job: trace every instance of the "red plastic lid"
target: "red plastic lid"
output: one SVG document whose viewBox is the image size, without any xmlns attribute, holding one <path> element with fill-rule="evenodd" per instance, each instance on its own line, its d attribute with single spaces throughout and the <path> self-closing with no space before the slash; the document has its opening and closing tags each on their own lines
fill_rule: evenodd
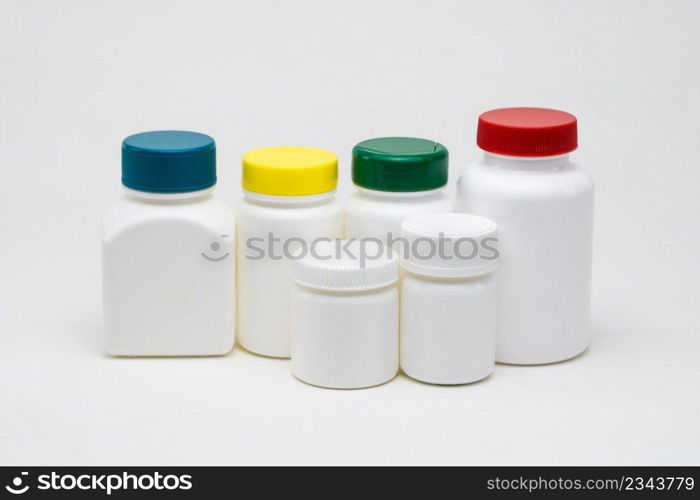
<svg viewBox="0 0 700 500">
<path fill-rule="evenodd" d="M 564 154 L 577 149 L 577 122 L 576 117 L 569 113 L 553 109 L 539 108 L 518 107 L 497 109 L 485 112 L 479 118 L 477 134 L 477 143 L 480 148 L 492 153 L 515 156 L 550 156 Z"/>
</svg>

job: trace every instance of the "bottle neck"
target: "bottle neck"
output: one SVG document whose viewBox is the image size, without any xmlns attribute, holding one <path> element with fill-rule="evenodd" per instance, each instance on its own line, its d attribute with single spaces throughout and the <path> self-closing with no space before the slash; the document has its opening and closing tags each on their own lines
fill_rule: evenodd
<svg viewBox="0 0 700 500">
<path fill-rule="evenodd" d="M 406 268 L 402 267 L 403 270 L 407 275 L 419 280 L 433 282 L 445 283 L 449 284 L 454 283 L 473 282 L 477 282 L 485 279 L 489 279 L 493 272 L 488 272 L 472 276 L 461 277 L 447 276 L 434 276 L 415 272 Z"/>
<path fill-rule="evenodd" d="M 403 192 L 382 191 L 369 189 L 355 185 L 355 187 L 359 193 L 368 197 L 387 200 L 387 199 L 396 201 L 403 200 L 410 200 L 429 197 L 438 195 L 442 193 L 443 188 L 441 188 L 423 191 Z"/>
<path fill-rule="evenodd" d="M 124 187 L 126 195 L 130 198 L 138 201 L 147 203 L 168 204 L 187 203 L 201 201 L 212 196 L 214 187 L 195 191 L 172 193 L 165 193 L 151 192 L 135 190 L 130 188 Z"/>
<path fill-rule="evenodd" d="M 381 293 L 387 290 L 397 287 L 398 280 L 380 287 L 356 290 L 338 290 L 317 288 L 305 285 L 295 281 L 295 285 L 301 289 L 304 290 L 323 295 L 340 297 L 345 296 L 363 296 Z"/>
<path fill-rule="evenodd" d="M 496 154 L 484 151 L 483 159 L 483 163 L 488 166 L 499 169 L 526 172 L 552 172 L 564 170 L 569 168 L 571 164 L 569 154 L 565 154 L 553 156 L 537 157 L 509 156 Z"/>
<path fill-rule="evenodd" d="M 318 205 L 330 202 L 335 197 L 335 190 L 319 194 L 300 196 L 282 196 L 257 193 L 243 190 L 244 198 L 248 201 L 260 205 L 282 207 L 300 207 Z"/>
</svg>

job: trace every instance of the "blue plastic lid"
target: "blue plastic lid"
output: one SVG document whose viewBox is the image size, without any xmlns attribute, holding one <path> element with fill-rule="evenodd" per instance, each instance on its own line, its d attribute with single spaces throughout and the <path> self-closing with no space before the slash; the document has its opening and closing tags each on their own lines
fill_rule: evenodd
<svg viewBox="0 0 700 500">
<path fill-rule="evenodd" d="M 151 192 L 174 193 L 200 190 L 216 185 L 216 148 L 214 139 L 207 135 L 195 132 L 183 131 L 151 131 L 128 136 L 122 143 L 122 183 L 127 187 L 135 190 Z"/>
</svg>

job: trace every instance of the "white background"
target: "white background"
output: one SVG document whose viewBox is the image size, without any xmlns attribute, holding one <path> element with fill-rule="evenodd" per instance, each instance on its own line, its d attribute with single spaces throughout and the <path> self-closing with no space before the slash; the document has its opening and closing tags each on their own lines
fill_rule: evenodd
<svg viewBox="0 0 700 500">
<path fill-rule="evenodd" d="M 1 1 L 0 17 L 0 464 L 698 464 L 700 460 L 700 251 L 700 62 L 700 1 L 507 1 L 197 2 Z M 453 388 L 424 385 L 401 376 L 382 387 L 356 391 L 323 390 L 302 384 L 291 377 L 288 361 L 262 358 L 238 349 L 222 359 L 113 359 L 102 354 L 99 341 L 101 327 L 99 226 L 102 209 L 120 194 L 120 141 L 131 133 L 162 128 L 189 129 L 210 133 L 218 142 L 219 196 L 232 204 L 239 198 L 240 157 L 246 150 L 270 145 L 299 144 L 329 148 L 341 157 L 339 196 L 350 194 L 349 153 L 355 142 L 375 136 L 402 135 L 432 138 L 444 143 L 451 151 L 450 194 L 459 171 L 479 154 L 474 143 L 477 114 L 492 107 L 545 106 L 568 110 L 579 117 L 580 147 L 573 158 L 591 171 L 597 183 L 593 303 L 594 341 L 588 352 L 571 362 L 539 367 L 500 366 L 486 382 Z"/>
</svg>

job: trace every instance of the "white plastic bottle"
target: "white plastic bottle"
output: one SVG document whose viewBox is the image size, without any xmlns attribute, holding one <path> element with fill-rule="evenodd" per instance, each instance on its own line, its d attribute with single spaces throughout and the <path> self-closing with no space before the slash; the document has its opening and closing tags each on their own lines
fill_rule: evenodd
<svg viewBox="0 0 700 500">
<path fill-rule="evenodd" d="M 336 240 L 320 242 L 295 263 L 291 313 L 292 349 L 291 364 L 293 375 L 305 382 L 322 387 L 342 389 L 369 387 L 385 383 L 396 376 L 399 365 L 399 295 L 396 285 L 398 277 L 398 261 L 393 252 L 373 241 L 351 241 Z"/>
<path fill-rule="evenodd" d="M 454 210 L 453 204 L 443 190 L 448 180 L 448 151 L 442 144 L 424 139 L 400 137 L 389 137 L 366 140 L 353 147 L 352 177 L 357 190 L 348 200 L 345 206 L 345 238 L 375 238 L 389 244 L 400 235 L 402 223 L 408 216 L 429 213 L 450 212 Z"/>
<path fill-rule="evenodd" d="M 569 153 L 577 148 L 577 121 L 572 114 L 554 110 L 537 108 L 509 108 L 485 112 L 479 119 L 477 142 L 484 153 L 482 160 L 468 167 L 458 180 L 457 210 L 490 218 L 498 225 L 501 256 L 498 272 L 499 288 L 499 330 L 497 344 L 497 362 L 517 364 L 543 364 L 565 360 L 576 356 L 586 349 L 591 340 L 590 317 L 590 298 L 592 247 L 592 228 L 594 189 L 591 177 L 578 165 L 570 161 Z"/>
<path fill-rule="evenodd" d="M 127 136 L 122 145 L 122 181 L 126 189 L 123 198 L 109 207 L 104 216 L 102 230 L 103 256 L 103 304 L 105 323 L 104 349 L 110 354 L 125 356 L 163 356 L 220 355 L 229 352 L 234 342 L 235 309 L 234 266 L 234 217 L 232 211 L 212 194 L 216 178 L 215 143 L 211 137 L 199 133 L 179 131 L 158 131 Z"/>
<path fill-rule="evenodd" d="M 431 384 L 463 384 L 478 381 L 490 375 L 494 369 L 497 326 L 497 294 L 496 279 L 493 272 L 497 267 L 498 252 L 496 225 L 488 219 L 462 213 L 445 213 L 409 217 L 402 225 L 402 236 L 408 241 L 400 259 L 404 271 L 401 286 L 401 367 L 408 376 Z"/>
<path fill-rule="evenodd" d="M 289 319 L 289 300 L 292 281 L 289 257 L 295 248 L 318 238 L 339 238 L 342 234 L 342 208 L 334 196 L 337 180 L 337 157 L 332 153 L 322 149 L 303 147 L 272 147 L 248 152 L 243 159 L 243 179 L 244 198 L 237 207 L 238 233 L 237 237 L 238 253 L 237 281 L 238 287 L 238 338 L 241 345 L 251 352 L 272 357 L 288 358 L 290 354 Z"/>
</svg>

